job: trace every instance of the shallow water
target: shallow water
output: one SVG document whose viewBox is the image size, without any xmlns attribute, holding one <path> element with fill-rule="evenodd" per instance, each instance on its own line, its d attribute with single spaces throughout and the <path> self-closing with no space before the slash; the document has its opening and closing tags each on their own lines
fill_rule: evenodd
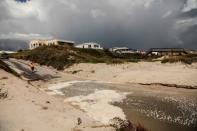
<svg viewBox="0 0 197 131">
<path fill-rule="evenodd" d="M 171 99 L 171 97 L 167 98 L 154 97 L 148 96 L 136 96 L 130 95 L 121 103 L 115 103 L 115 105 L 119 106 L 122 108 L 128 119 L 132 120 L 136 123 L 140 123 L 150 130 L 153 131 L 182 131 L 196 131 L 197 129 L 197 106 L 195 103 L 194 105 L 188 102 L 186 106 L 186 103 L 183 104 L 187 107 L 182 107 L 182 103 L 177 102 L 169 100 L 167 99 Z M 188 106 L 191 104 L 193 106 Z"/>
<path fill-rule="evenodd" d="M 136 123 L 140 123 L 146 127 L 150 131 L 197 131 L 197 100 L 192 98 L 193 97 L 181 96 L 163 95 L 142 91 L 119 89 L 113 87 L 118 85 L 100 83 L 96 82 L 78 82 L 59 90 L 64 93 L 66 98 L 69 98 L 77 96 L 87 96 L 93 94 L 97 91 L 108 90 L 115 90 L 115 88 L 117 92 L 131 92 L 122 102 L 117 102 L 111 103 L 115 106 L 120 107 L 128 119 Z M 92 103 L 92 99 L 88 102 Z"/>
</svg>

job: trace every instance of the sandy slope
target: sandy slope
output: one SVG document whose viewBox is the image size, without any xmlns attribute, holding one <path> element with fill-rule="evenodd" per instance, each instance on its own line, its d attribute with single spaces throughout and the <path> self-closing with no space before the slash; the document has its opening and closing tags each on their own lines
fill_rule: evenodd
<svg viewBox="0 0 197 131">
<path fill-rule="evenodd" d="M 88 63 L 78 64 L 73 66 L 65 70 L 66 73 L 71 73 L 71 75 L 73 71 L 77 71 L 79 72 L 73 75 L 83 78 L 98 80 L 114 82 L 123 83 L 127 82 L 134 83 L 158 83 L 173 84 L 182 85 L 197 86 L 197 63 L 191 65 L 187 65 L 179 63 L 173 64 L 162 64 L 158 62 L 142 62 L 138 63 L 131 63 L 115 65 L 99 64 L 86 64 Z"/>
<path fill-rule="evenodd" d="M 82 119 L 83 123 L 81 127 L 86 127 L 82 130 L 88 130 L 92 131 L 97 130 L 111 130 L 108 128 L 103 128 L 105 127 L 97 128 L 91 128 L 91 126 L 97 126 L 101 124 L 94 121 L 82 112 L 66 104 L 63 104 L 63 100 L 60 98 L 56 98 L 52 96 L 47 95 L 45 92 L 41 91 L 36 87 L 29 84 L 27 82 L 13 76 L 1 70 L 0 71 L 0 88 L 5 88 L 8 92 L 8 98 L 4 99 L 0 99 L 0 131 L 57 131 L 68 131 L 75 127 L 77 122 L 77 118 L 79 117 Z M 6 79 L 2 79 L 3 77 L 7 77 Z"/>
<path fill-rule="evenodd" d="M 24 131 L 67 131 L 71 130 L 75 127 L 77 122 L 77 118 L 80 117 L 83 121 L 82 125 L 78 127 L 86 131 L 92 131 L 97 130 L 108 131 L 113 129 L 102 127 L 100 127 L 101 124 L 96 122 L 91 118 L 88 117 L 84 112 L 80 111 L 69 105 L 65 103 L 63 103 L 63 99 L 48 95 L 46 92 L 40 90 L 39 87 L 46 87 L 47 83 L 41 82 L 34 82 L 33 85 L 30 84 L 25 81 L 18 78 L 1 70 L 0 71 L 0 88 L 4 88 L 8 90 L 8 98 L 4 99 L 0 99 L 0 131 L 22 131 L 24 128 Z M 168 64 L 152 63 L 143 62 L 139 63 L 131 63 L 119 65 L 93 64 L 81 64 L 75 65 L 69 68 L 64 71 L 66 73 L 60 73 L 61 77 L 60 79 L 51 79 L 47 84 L 54 84 L 63 81 L 67 80 L 90 79 L 122 83 L 130 82 L 133 83 L 165 83 L 183 85 L 188 85 L 197 86 L 197 64 L 189 65 L 179 64 L 181 63 L 173 64 Z M 37 74 L 42 71 L 39 66 Z M 79 71 L 78 73 L 72 74 L 73 71 Z M 7 79 L 2 79 L 3 77 L 7 77 Z M 50 68 L 44 67 L 48 69 Z"/>
</svg>

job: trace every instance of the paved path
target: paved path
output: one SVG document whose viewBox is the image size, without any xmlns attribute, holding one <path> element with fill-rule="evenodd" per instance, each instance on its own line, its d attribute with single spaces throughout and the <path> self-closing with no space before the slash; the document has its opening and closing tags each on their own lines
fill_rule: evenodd
<svg viewBox="0 0 197 131">
<path fill-rule="evenodd" d="M 33 73 L 31 70 L 29 64 L 30 66 L 30 61 L 19 60 L 15 59 L 8 59 L 6 60 L 2 60 L 6 63 L 21 76 L 21 78 L 29 81 L 42 80 L 51 80 L 49 79 L 60 77 L 60 76 L 59 72 L 54 69 L 44 66 L 38 66 L 40 65 L 35 66 L 35 70 Z"/>
</svg>

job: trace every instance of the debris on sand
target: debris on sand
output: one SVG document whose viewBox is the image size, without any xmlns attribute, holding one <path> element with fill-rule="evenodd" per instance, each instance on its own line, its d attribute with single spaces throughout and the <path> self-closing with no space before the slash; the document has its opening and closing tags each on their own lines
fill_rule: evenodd
<svg viewBox="0 0 197 131">
<path fill-rule="evenodd" d="M 0 78 L 0 80 L 5 80 L 9 78 L 7 77 L 4 77 Z"/>
<path fill-rule="evenodd" d="M 146 129 L 142 126 L 139 124 L 137 126 L 134 124 L 129 120 L 124 120 L 120 118 L 116 117 L 110 120 L 110 126 L 114 127 L 116 130 L 117 131 L 147 131 L 147 129 Z"/>
<path fill-rule="evenodd" d="M 46 101 L 47 104 L 50 104 L 50 101 Z"/>
<path fill-rule="evenodd" d="M 80 125 L 82 123 L 82 119 L 79 117 L 77 120 L 77 125 Z"/>
<path fill-rule="evenodd" d="M 47 110 L 49 108 L 45 106 L 42 107 L 43 110 Z"/>
<path fill-rule="evenodd" d="M 8 97 L 8 91 L 4 88 L 0 88 L 0 99 L 4 99 Z"/>
</svg>

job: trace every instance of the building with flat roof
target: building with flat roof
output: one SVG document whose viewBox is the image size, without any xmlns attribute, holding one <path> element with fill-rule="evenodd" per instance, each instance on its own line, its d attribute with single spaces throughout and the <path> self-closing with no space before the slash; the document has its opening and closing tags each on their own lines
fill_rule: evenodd
<svg viewBox="0 0 197 131">
<path fill-rule="evenodd" d="M 85 43 L 74 46 L 77 48 L 83 48 L 96 49 L 103 49 L 103 47 L 101 47 L 101 45 L 97 43 L 91 42 L 89 43 Z"/>
<path fill-rule="evenodd" d="M 160 56 L 169 55 L 181 55 L 188 54 L 188 51 L 183 48 L 153 48 L 149 49 L 146 53 L 146 55 L 156 55 Z"/>
<path fill-rule="evenodd" d="M 73 41 L 59 40 L 55 39 L 53 40 L 34 40 L 30 41 L 29 48 L 30 50 L 31 48 L 31 50 L 41 46 L 45 46 L 58 45 L 63 45 L 74 46 L 74 42 Z"/>
<path fill-rule="evenodd" d="M 136 51 L 132 49 L 130 49 L 126 47 L 112 47 L 114 48 L 110 48 L 109 51 L 120 54 L 132 54 L 136 53 Z"/>
</svg>

